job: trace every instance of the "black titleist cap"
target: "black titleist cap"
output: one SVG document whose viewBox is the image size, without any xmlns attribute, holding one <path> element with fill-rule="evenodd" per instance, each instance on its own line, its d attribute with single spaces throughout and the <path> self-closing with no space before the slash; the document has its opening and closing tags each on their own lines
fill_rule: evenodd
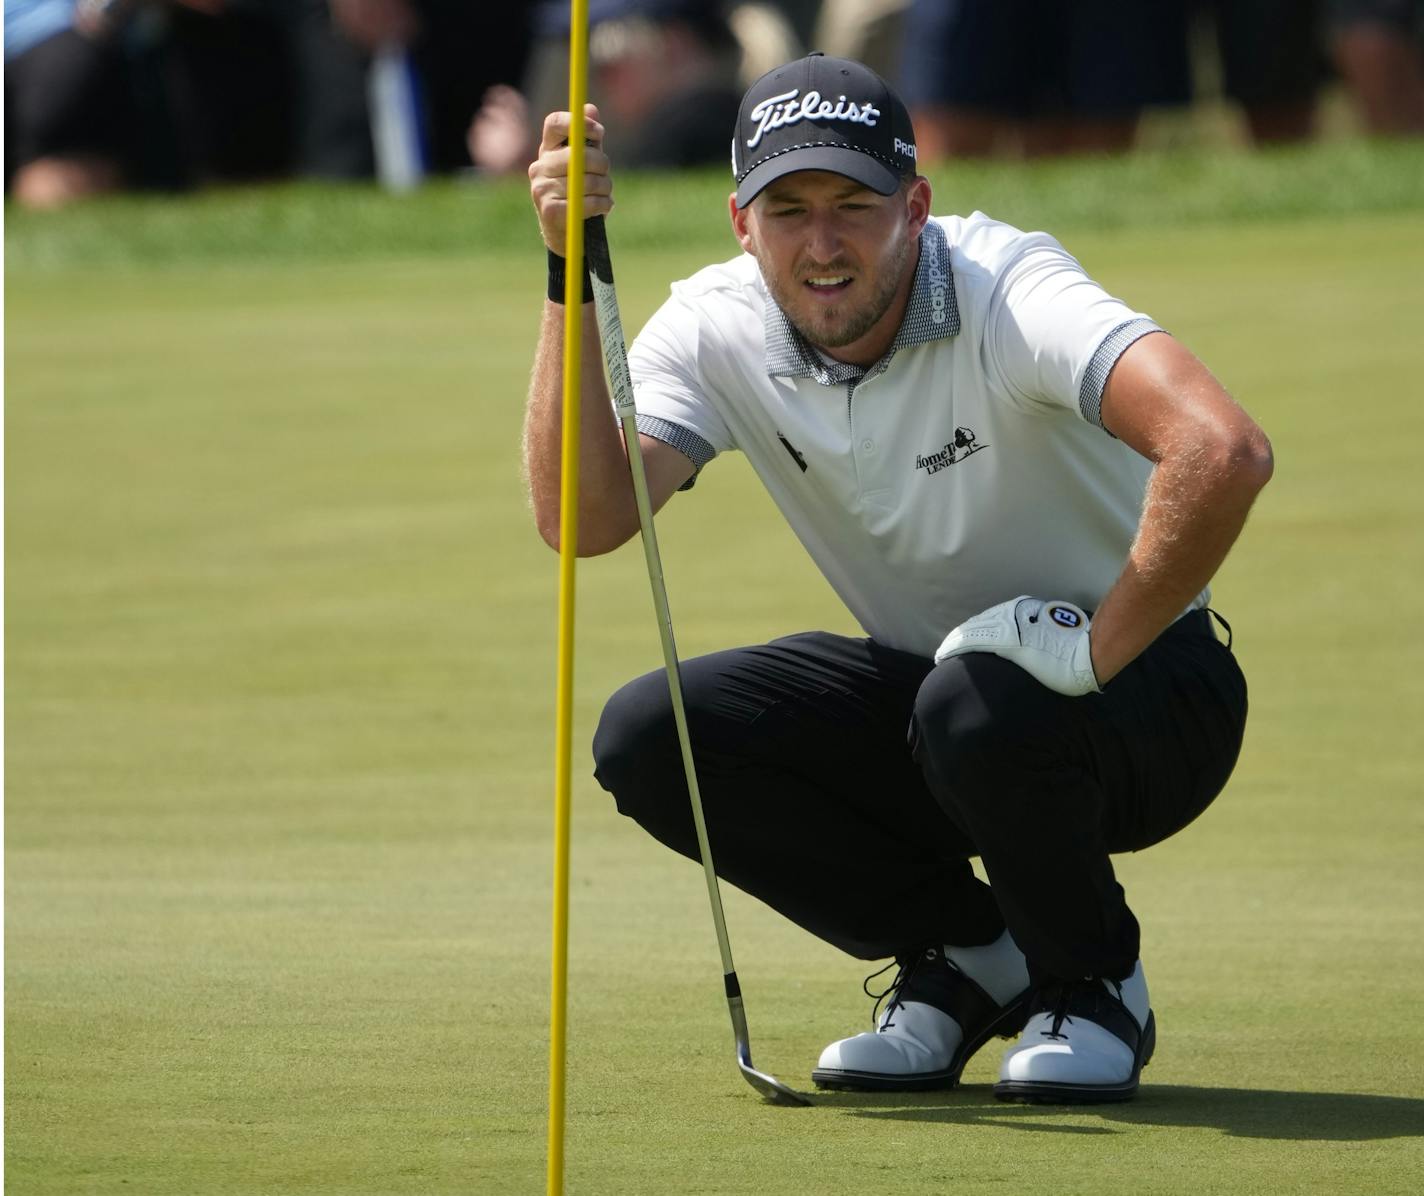
<svg viewBox="0 0 1424 1196">
<path fill-rule="evenodd" d="M 738 207 L 746 207 L 763 188 L 784 175 L 801 170 L 821 170 L 842 174 L 882 194 L 892 194 L 903 175 L 916 173 L 916 149 L 910 118 L 902 101 L 879 75 L 857 62 L 816 53 L 772 70 L 754 83 L 742 98 L 731 152 Z"/>
</svg>

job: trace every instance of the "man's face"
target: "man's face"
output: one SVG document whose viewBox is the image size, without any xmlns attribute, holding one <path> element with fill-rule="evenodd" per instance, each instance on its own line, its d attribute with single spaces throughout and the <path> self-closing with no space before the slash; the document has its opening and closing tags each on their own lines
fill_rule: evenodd
<svg viewBox="0 0 1424 1196">
<path fill-rule="evenodd" d="M 929 215 L 929 186 L 922 178 L 886 197 L 842 175 L 819 171 L 801 171 L 771 183 L 745 210 L 730 204 L 733 224 L 743 248 L 755 256 L 770 293 L 805 339 L 843 360 L 869 365 L 887 350 L 895 335 L 913 280 L 916 241 Z"/>
</svg>

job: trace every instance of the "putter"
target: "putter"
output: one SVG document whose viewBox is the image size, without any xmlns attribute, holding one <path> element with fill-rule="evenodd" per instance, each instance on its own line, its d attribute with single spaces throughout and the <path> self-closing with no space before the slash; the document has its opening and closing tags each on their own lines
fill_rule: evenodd
<svg viewBox="0 0 1424 1196">
<path fill-rule="evenodd" d="M 615 405 L 625 441 L 650 582 L 693 816 L 722 962 L 726 995 L 734 1033 L 738 1066 L 746 1081 L 770 1102 L 782 1105 L 807 1106 L 813 1102 L 752 1065 L 747 1023 L 739 982 L 734 968 L 716 873 L 713 865 L 687 725 L 677 655 L 635 417 L 634 401 L 603 216 L 596 216 L 585 220 L 585 250 L 589 265 L 600 336 Z"/>
</svg>

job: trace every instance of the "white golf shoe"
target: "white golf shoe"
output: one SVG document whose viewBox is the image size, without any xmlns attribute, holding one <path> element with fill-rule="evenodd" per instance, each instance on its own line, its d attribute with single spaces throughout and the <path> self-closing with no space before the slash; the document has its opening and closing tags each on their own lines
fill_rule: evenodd
<svg viewBox="0 0 1424 1196">
<path fill-rule="evenodd" d="M 1131 975 L 1122 982 L 1100 979 L 1053 983 L 1036 989 L 1029 1004 L 1027 1021 L 1018 1042 L 1005 1053 L 994 1092 L 998 1099 L 1031 1103 L 1092 1103 L 1128 1100 L 1136 1093 L 1142 1068 L 1150 1061 L 1155 1045 L 1156 1029 L 1140 960 Z"/>
<path fill-rule="evenodd" d="M 932 947 L 919 954 L 896 961 L 901 965 L 895 982 L 884 995 L 892 997 L 875 1030 L 834 1042 L 825 1048 L 811 1076 L 815 1084 L 824 1088 L 900 1091 L 951 1088 L 957 1083 L 968 1059 L 992 1036 L 1010 1037 L 1022 1027 L 1029 993 L 1026 966 L 1007 933 L 996 944 L 983 948 Z M 965 965 L 974 969 L 979 979 L 971 977 Z"/>
</svg>

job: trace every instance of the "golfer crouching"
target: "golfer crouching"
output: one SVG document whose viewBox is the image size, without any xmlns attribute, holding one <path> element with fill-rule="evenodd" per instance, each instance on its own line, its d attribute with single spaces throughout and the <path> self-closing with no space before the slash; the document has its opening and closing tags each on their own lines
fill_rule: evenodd
<svg viewBox="0 0 1424 1196">
<path fill-rule="evenodd" d="M 866 961 L 892 957 L 899 968 L 873 1030 L 829 1044 L 811 1075 L 819 1086 L 891 1090 L 953 1087 L 970 1056 L 994 1036 L 1012 1037 L 994 1093 L 1005 1100 L 1096 1102 L 1131 1098 L 1157 1039 L 1136 919 L 1114 874 L 1111 854 L 1150 847 L 1186 827 L 1224 787 L 1239 753 L 1248 704 L 1242 672 L 1215 630 L 1207 588 L 1273 469 L 1268 438 L 1182 343 L 1103 290 L 1049 234 L 1013 229 L 984 215 L 934 217 L 905 106 L 884 81 L 861 64 L 814 54 L 768 73 L 745 94 L 734 133 L 730 224 L 745 254 L 680 280 L 629 351 L 652 506 L 658 508 L 722 453 L 739 450 L 867 636 L 857 639 L 813 631 L 682 662 L 682 676 L 707 825 L 720 875 L 826 941 Z M 665 674 L 634 679 L 609 701 L 593 742 L 597 777 L 625 813 L 670 848 L 696 860 L 697 845 Z M 585 302 L 580 554 L 606 553 L 639 531 L 624 452 L 601 373 L 593 307 Z M 546 541 L 558 542 L 562 285 L 546 303 L 527 412 L 525 447 L 535 519 Z M 553 113 L 530 171 L 532 195 L 555 275 L 567 216 L 569 113 Z M 596 110 L 589 108 L 585 217 L 612 209 L 610 167 Z"/>
</svg>

